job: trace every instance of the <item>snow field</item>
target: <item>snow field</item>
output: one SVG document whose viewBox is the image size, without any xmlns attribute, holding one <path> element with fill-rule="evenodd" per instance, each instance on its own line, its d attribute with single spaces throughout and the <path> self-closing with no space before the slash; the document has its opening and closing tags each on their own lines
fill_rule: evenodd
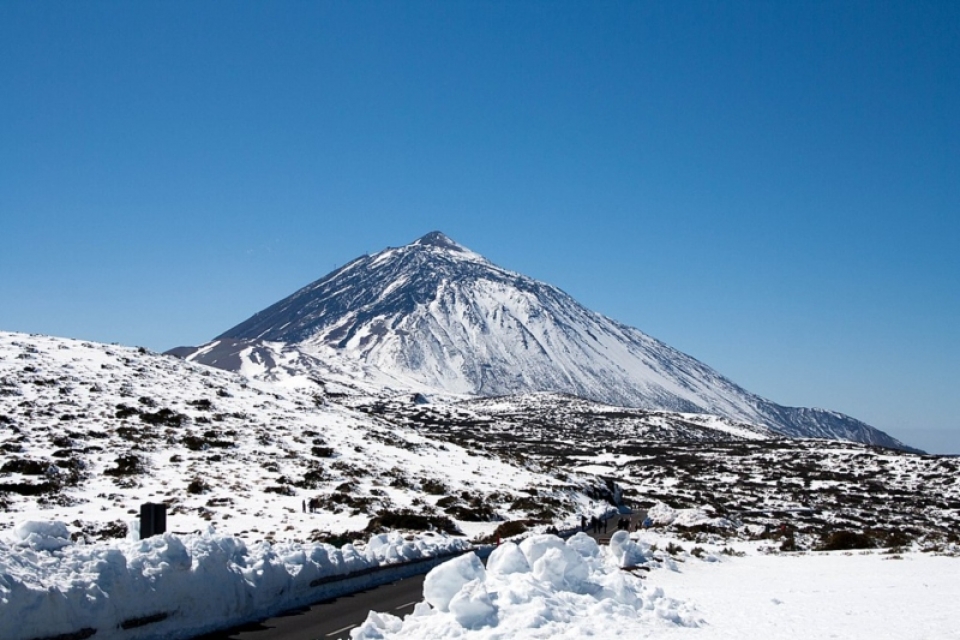
<svg viewBox="0 0 960 640">
<path fill-rule="evenodd" d="M 365 623 L 353 632 L 353 640 L 456 637 L 468 640 L 547 638 L 622 637 L 662 640 L 776 640 L 840 638 L 846 640 L 954 640 L 960 636 L 960 610 L 955 606 L 960 596 L 960 557 L 910 551 L 895 555 L 877 551 L 772 554 L 749 542 L 732 543 L 737 555 L 725 555 L 709 544 L 698 556 L 678 549 L 691 543 L 646 530 L 630 538 L 624 531 L 614 535 L 608 548 L 579 533 L 565 543 L 551 536 L 536 536 L 520 544 L 504 543 L 489 557 L 486 569 L 471 556 L 463 556 L 431 570 L 424 585 L 424 599 L 407 618 L 372 612 Z M 642 580 L 620 568 L 635 565 L 649 568 Z M 671 556 L 662 551 L 671 546 L 678 550 Z"/>
<path fill-rule="evenodd" d="M 960 636 L 960 558 L 912 552 L 896 556 L 873 552 L 828 552 L 802 555 L 752 555 L 726 559 L 721 563 L 685 562 L 679 572 L 662 571 L 651 572 L 649 582 L 695 605 L 705 623 L 696 629 L 663 629 L 651 638 L 701 640 L 778 640 L 839 638 L 845 640 L 954 640 Z"/>
</svg>

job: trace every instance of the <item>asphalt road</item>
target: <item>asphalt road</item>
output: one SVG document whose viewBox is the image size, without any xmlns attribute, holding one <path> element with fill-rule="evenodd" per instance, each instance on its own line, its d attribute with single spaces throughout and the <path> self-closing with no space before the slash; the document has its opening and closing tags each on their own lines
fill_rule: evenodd
<svg viewBox="0 0 960 640">
<path fill-rule="evenodd" d="M 276 617 L 227 631 L 208 635 L 196 640 L 332 640 L 349 638 L 349 631 L 363 622 L 371 610 L 404 616 L 412 612 L 414 605 L 422 599 L 422 588 L 425 576 L 420 575 L 390 583 L 379 587 L 321 602 L 307 608 L 294 610 Z"/>
<path fill-rule="evenodd" d="M 414 605 L 422 599 L 422 591 L 425 575 L 419 575 L 367 590 L 321 602 L 306 608 L 291 611 L 279 616 L 226 631 L 204 636 L 194 640 L 336 640 L 349 638 L 349 631 L 363 622 L 371 610 L 404 616 L 412 612 Z M 616 532 L 616 517 L 609 520 L 606 532 L 588 533 L 602 544 L 609 542 L 609 538 Z M 641 522 L 646 515 L 646 511 L 637 511 L 631 517 L 631 530 L 635 522 Z"/>
</svg>

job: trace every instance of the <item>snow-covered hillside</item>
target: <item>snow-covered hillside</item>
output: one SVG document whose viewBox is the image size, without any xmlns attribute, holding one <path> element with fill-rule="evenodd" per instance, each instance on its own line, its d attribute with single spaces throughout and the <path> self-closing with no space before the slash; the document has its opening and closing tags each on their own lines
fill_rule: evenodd
<svg viewBox="0 0 960 640">
<path fill-rule="evenodd" d="M 740 422 L 765 426 L 788 436 L 835 438 L 901 448 L 906 445 L 871 427 L 843 414 L 821 410 L 783 407 L 744 390 L 704 364 L 635 329 L 588 310 L 557 288 L 499 267 L 435 231 L 406 246 L 362 257 L 309 285 L 222 334 L 217 341 L 198 350 L 177 349 L 178 355 L 231 370 L 260 369 L 263 375 L 271 375 L 272 363 L 288 372 L 332 360 L 375 379 L 417 390 L 486 396 L 539 392 L 565 393 L 610 404 L 652 410 L 719 415 Z"/>
<path fill-rule="evenodd" d="M 0 333 L 0 531 L 22 520 L 59 520 L 70 523 L 74 534 L 92 539 L 121 536 L 143 502 L 164 502 L 169 506 L 168 527 L 174 531 L 204 531 L 209 526 L 249 539 L 329 539 L 348 532 L 373 532 L 380 528 L 459 529 L 470 536 L 491 532 L 500 521 L 538 517 L 558 520 L 609 507 L 586 495 L 603 496 L 606 485 L 587 476 L 564 475 L 563 479 L 538 471 L 536 461 L 527 466 L 505 462 L 500 456 L 431 439 L 413 430 L 330 401 L 337 394 L 319 381 L 287 380 L 287 385 L 264 382 L 140 349 L 24 334 Z M 316 512 L 304 512 L 304 504 L 316 500 Z"/>
</svg>

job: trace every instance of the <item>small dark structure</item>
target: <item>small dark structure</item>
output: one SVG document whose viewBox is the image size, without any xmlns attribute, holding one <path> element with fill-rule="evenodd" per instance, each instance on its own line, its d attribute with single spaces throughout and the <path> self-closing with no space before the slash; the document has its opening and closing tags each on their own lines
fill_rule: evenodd
<svg viewBox="0 0 960 640">
<path fill-rule="evenodd" d="M 166 530 L 166 518 L 167 504 L 143 503 L 140 509 L 140 538 L 143 539 L 156 535 L 164 534 Z"/>
</svg>

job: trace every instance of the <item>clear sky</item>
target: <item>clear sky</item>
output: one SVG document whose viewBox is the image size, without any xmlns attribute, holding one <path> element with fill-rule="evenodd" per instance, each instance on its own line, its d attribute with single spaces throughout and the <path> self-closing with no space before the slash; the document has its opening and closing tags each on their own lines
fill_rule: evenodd
<svg viewBox="0 0 960 640">
<path fill-rule="evenodd" d="M 748 389 L 783 404 L 841 410 L 930 451 L 960 453 L 960 3 L 956 2 L 388 2 L 56 2 L 5 0 L 0 9 L 0 329 L 140 345 L 157 350 L 203 342 L 356 256 L 407 243 L 435 228 L 503 266 L 557 285 L 596 311 L 636 327 L 698 358 Z"/>
</svg>

